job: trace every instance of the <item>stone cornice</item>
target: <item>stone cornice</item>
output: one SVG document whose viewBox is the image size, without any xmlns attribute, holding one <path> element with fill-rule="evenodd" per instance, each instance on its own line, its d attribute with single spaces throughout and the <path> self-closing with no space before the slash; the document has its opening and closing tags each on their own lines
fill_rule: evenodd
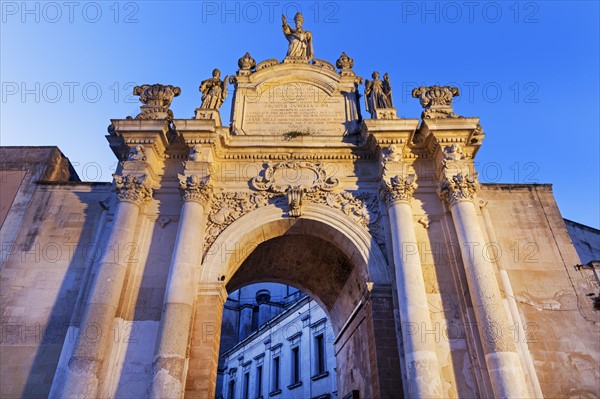
<svg viewBox="0 0 600 399">
<path fill-rule="evenodd" d="M 123 176 L 115 174 L 113 176 L 115 183 L 118 202 L 130 202 L 136 204 L 138 206 L 150 201 L 152 198 L 152 187 L 146 175 L 136 175 L 130 174 Z"/>
<path fill-rule="evenodd" d="M 462 201 L 473 201 L 478 189 L 478 181 L 477 174 L 467 174 L 459 173 L 449 178 L 447 178 L 439 183 L 438 193 L 441 199 L 448 203 L 451 206 Z"/>
</svg>

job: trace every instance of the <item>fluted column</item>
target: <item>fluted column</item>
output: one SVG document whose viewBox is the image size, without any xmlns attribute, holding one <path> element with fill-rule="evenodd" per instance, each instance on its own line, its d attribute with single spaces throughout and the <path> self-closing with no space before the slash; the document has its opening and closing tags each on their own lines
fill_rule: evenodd
<svg viewBox="0 0 600 399">
<path fill-rule="evenodd" d="M 459 173 L 450 178 L 443 180 L 440 184 L 440 197 L 448 203 L 458 238 L 471 299 L 493 391 L 496 398 L 523 398 L 529 396 L 527 386 L 515 344 L 511 339 L 509 323 L 492 263 L 484 259 L 483 252 L 485 241 L 478 219 L 474 199 L 477 188 L 477 176 Z"/>
<path fill-rule="evenodd" d="M 200 264 L 204 230 L 204 223 L 203 219 L 204 207 L 208 205 L 212 194 L 211 186 L 205 180 L 192 176 L 179 176 L 183 203 L 180 219 L 165 295 L 161 320 L 153 363 L 153 371 L 150 383 L 149 398 L 183 398 L 186 377 L 184 373 L 186 360 L 186 352 L 190 335 L 190 329 L 193 311 L 193 306 L 197 293 L 197 271 Z"/>
<path fill-rule="evenodd" d="M 433 338 L 428 339 L 420 332 L 426 330 L 433 331 L 418 247 L 416 238 L 410 201 L 415 188 L 415 175 L 392 177 L 389 183 L 385 182 L 381 189 L 382 196 L 388 208 L 390 222 L 398 299 L 402 330 L 407 377 L 408 389 L 411 398 L 443 398 L 439 366 Z"/>
<path fill-rule="evenodd" d="M 125 250 L 133 240 L 141 205 L 151 199 L 152 190 L 145 176 L 128 175 L 124 176 L 114 175 L 118 201 L 115 211 L 112 227 L 104 253 L 101 258 L 83 317 L 78 338 L 68 365 L 65 382 L 60 397 L 69 398 L 88 398 L 97 397 L 99 382 L 112 331 L 109 327 L 115 318 L 128 265 L 127 260 L 129 253 Z"/>
</svg>

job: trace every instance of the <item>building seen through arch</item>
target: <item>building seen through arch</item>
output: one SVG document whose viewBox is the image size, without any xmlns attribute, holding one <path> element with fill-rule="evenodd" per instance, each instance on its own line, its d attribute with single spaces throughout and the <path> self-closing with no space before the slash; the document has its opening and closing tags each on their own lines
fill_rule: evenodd
<svg viewBox="0 0 600 399">
<path fill-rule="evenodd" d="M 2 176 L 0 296 L 2 339 L 0 343 L 0 396 L 68 398 L 176 398 L 257 397 L 260 380 L 262 397 L 413 398 L 494 397 L 600 397 L 600 325 L 598 273 L 599 231 L 562 219 L 549 184 L 480 184 L 474 161 L 486 135 L 479 117 L 464 116 L 451 103 L 460 90 L 449 86 L 421 86 L 411 93 L 423 108 L 422 114 L 400 119 L 392 94 L 393 75 L 374 71 L 368 80 L 356 75 L 351 57 L 342 51 L 336 62 L 319 59 L 317 41 L 299 14 L 278 31 L 288 43 L 268 60 L 256 60 L 246 52 L 222 74 L 217 68 L 201 82 L 194 118 L 182 119 L 169 108 L 182 89 L 170 85 L 146 84 L 133 89 L 142 104 L 138 115 L 111 119 L 106 138 L 119 163 L 111 183 L 81 183 L 66 157 L 55 147 L 1 148 L 0 164 Z M 248 285 L 269 282 L 297 288 L 308 296 L 293 302 L 291 292 L 273 302 L 275 292 L 255 291 L 252 307 L 239 304 L 239 320 L 234 323 L 226 310 Z M 274 319 L 290 321 L 299 331 L 273 338 L 263 322 L 281 300 L 287 308 Z M 220 108 L 231 91 L 231 121 L 224 120 Z M 330 321 L 323 324 L 318 308 Z"/>
</svg>

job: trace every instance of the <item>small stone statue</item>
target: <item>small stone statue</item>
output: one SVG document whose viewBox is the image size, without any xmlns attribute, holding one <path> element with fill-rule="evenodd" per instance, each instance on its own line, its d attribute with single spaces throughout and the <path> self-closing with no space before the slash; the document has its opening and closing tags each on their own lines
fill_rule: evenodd
<svg viewBox="0 0 600 399">
<path fill-rule="evenodd" d="M 220 69 L 214 69 L 212 75 L 213 77 L 206 80 L 202 81 L 199 89 L 202 94 L 202 103 L 199 109 L 211 109 L 218 110 L 221 106 L 228 93 L 227 90 L 227 76 L 222 80 L 220 80 Z"/>
<path fill-rule="evenodd" d="M 392 94 L 389 74 L 387 72 L 384 74 L 383 87 L 383 91 L 388 100 L 391 109 L 392 108 L 393 108 Z"/>
<path fill-rule="evenodd" d="M 369 113 L 374 114 L 376 109 L 387 108 L 393 108 L 390 102 L 391 96 L 391 86 L 389 87 L 390 93 L 389 91 L 390 98 L 386 93 L 384 88 L 384 84 L 379 78 L 379 74 L 376 70 L 372 75 L 373 81 L 367 80 L 365 84 L 365 88 L 366 108 Z M 389 83 L 389 76 L 388 78 L 388 85 Z"/>
<path fill-rule="evenodd" d="M 299 12 L 295 15 L 294 20 L 296 25 L 296 29 L 292 29 L 288 24 L 286 18 L 282 14 L 282 23 L 283 21 L 282 29 L 286 38 L 289 42 L 287 57 L 300 58 L 305 58 L 307 62 L 311 61 L 314 57 L 314 54 L 312 42 L 312 36 L 311 32 L 303 30 L 302 25 L 304 19 L 301 13 Z"/>
</svg>

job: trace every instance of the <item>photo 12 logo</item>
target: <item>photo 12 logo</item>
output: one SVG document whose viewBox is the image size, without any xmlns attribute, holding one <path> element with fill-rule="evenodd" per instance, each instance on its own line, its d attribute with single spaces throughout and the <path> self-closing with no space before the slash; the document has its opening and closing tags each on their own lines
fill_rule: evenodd
<svg viewBox="0 0 600 399">
<path fill-rule="evenodd" d="M 292 19 L 297 12 L 302 13 L 306 22 L 315 23 L 339 23 L 337 16 L 340 9 L 340 3 L 332 1 L 322 2 L 317 1 L 309 3 L 266 1 L 261 2 L 251 1 L 238 1 L 232 2 L 218 1 L 202 1 L 201 18 L 202 23 L 212 22 L 217 21 L 222 23 L 233 22 L 238 23 L 242 22 L 249 23 L 267 22 L 272 23 L 280 19 L 282 15 Z"/>
<path fill-rule="evenodd" d="M 35 1 L 24 1 L 20 2 L 12 1 L 3 1 L 1 4 L 2 23 L 46 23 L 50 24 L 63 23 L 98 23 L 102 21 L 128 24 L 140 22 L 138 18 L 140 7 L 138 2 L 81 2 L 73 1 L 57 2 Z"/>
<path fill-rule="evenodd" d="M 433 1 L 435 2 L 423 1 L 403 1 L 401 7 L 401 19 L 402 23 L 414 22 L 429 23 L 498 23 L 502 21 L 509 21 L 515 23 L 521 23 L 530 24 L 539 22 L 539 5 L 535 2 L 489 2 L 469 1 L 459 2 L 451 1 L 447 2 Z"/>
</svg>

